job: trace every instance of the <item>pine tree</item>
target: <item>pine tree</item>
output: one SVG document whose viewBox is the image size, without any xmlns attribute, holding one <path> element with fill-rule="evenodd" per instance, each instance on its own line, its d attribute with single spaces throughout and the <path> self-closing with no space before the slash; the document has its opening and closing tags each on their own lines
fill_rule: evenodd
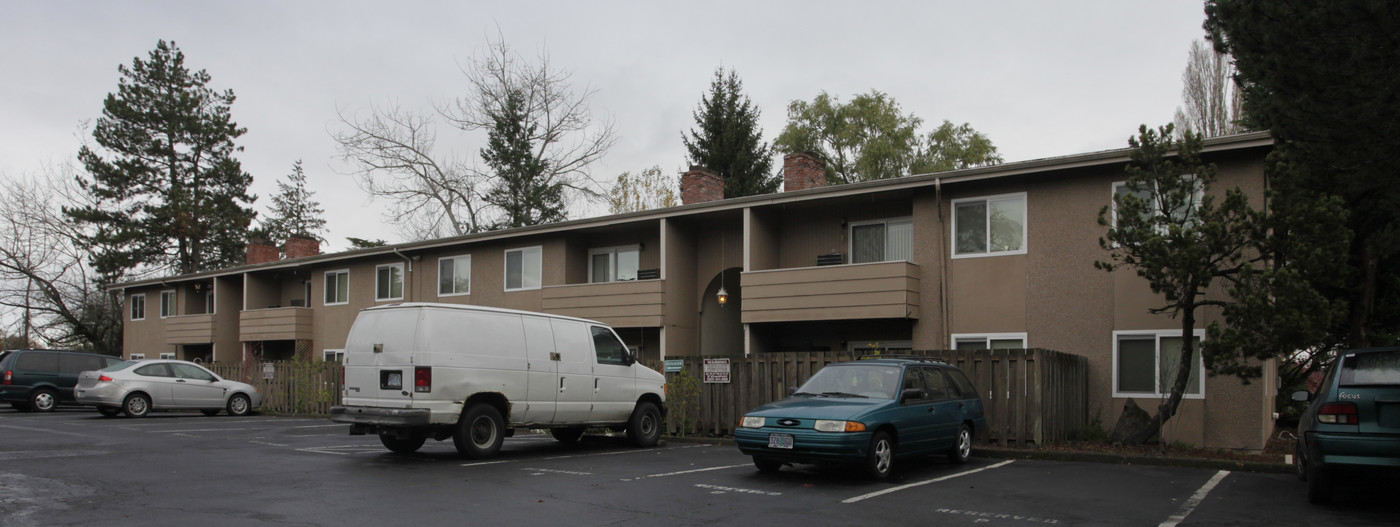
<svg viewBox="0 0 1400 527">
<path fill-rule="evenodd" d="M 534 155 L 531 137 L 535 132 L 535 126 L 527 123 L 525 96 L 516 90 L 505 96 L 503 103 L 492 117 L 494 124 L 488 134 L 488 146 L 481 151 L 481 157 L 492 172 L 493 183 L 485 198 L 488 203 L 501 209 L 504 217 L 494 225 L 495 229 L 513 228 L 562 221 L 566 218 L 563 200 L 563 184 L 545 180 L 548 163 Z"/>
<path fill-rule="evenodd" d="M 318 202 L 313 200 L 314 192 L 307 188 L 306 179 L 301 160 L 297 160 L 294 164 L 292 173 L 288 174 L 286 182 L 278 181 L 279 193 L 272 198 L 272 205 L 267 218 L 255 232 L 255 236 L 260 236 L 273 243 L 284 241 L 291 237 L 324 241 L 321 235 L 325 228 L 324 211 Z"/>
<path fill-rule="evenodd" d="M 780 180 L 772 170 L 772 148 L 762 141 L 762 131 L 758 124 L 760 112 L 742 92 L 742 83 L 733 69 L 725 77 L 723 67 L 715 71 L 708 95 L 703 96 L 693 115 L 699 129 L 691 128 L 688 139 L 683 132 L 682 138 L 687 150 L 689 164 L 711 169 L 725 181 L 724 196 L 729 198 L 777 192 Z"/>
<path fill-rule="evenodd" d="M 160 273 L 190 273 L 242 263 L 246 233 L 254 214 L 251 205 L 256 198 L 246 192 L 252 178 L 232 155 L 242 149 L 233 142 L 247 131 L 231 121 L 230 108 L 235 99 L 232 89 L 219 93 L 207 86 L 211 76 L 203 70 L 191 72 L 184 64 L 184 55 L 174 43 L 161 40 L 145 61 L 135 57 L 130 67 L 118 66 L 121 76 L 117 92 L 108 95 L 92 136 L 103 152 L 83 146 L 78 156 L 88 175 L 79 177 L 79 184 L 94 197 L 97 204 L 63 210 L 69 217 L 91 227 L 86 243 L 95 247 L 91 262 L 103 276 L 113 277 L 136 268 Z"/>
</svg>

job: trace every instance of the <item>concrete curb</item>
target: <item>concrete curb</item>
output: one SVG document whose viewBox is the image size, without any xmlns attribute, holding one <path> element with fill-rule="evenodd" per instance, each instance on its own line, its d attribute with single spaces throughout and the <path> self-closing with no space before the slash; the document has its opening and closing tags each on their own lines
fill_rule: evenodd
<svg viewBox="0 0 1400 527">
<path fill-rule="evenodd" d="M 1264 473 L 1292 473 L 1294 469 L 1290 464 L 1194 458 L 1143 456 L 1060 451 L 1045 449 L 1016 449 L 989 447 L 973 447 L 972 456 L 991 458 L 1101 463 L 1110 464 L 1137 465 L 1238 471 Z M 668 443 L 685 443 L 721 446 L 734 444 L 733 438 L 703 437 L 669 437 L 665 438 Z"/>
</svg>

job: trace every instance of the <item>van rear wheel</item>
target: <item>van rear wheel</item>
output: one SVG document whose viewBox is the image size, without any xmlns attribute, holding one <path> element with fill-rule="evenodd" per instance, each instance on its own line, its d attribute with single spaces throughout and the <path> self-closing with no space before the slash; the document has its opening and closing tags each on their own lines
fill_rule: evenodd
<svg viewBox="0 0 1400 527">
<path fill-rule="evenodd" d="M 459 420 L 453 435 L 454 444 L 460 455 L 473 459 L 483 459 L 495 455 L 501 447 L 504 437 L 504 422 L 499 411 L 491 405 L 478 403 L 468 408 Z"/>
</svg>

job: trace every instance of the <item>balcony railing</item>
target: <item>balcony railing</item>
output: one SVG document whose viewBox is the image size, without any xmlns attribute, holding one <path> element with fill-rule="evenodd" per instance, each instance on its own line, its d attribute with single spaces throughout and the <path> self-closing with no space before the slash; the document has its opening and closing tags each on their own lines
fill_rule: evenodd
<svg viewBox="0 0 1400 527">
<path fill-rule="evenodd" d="M 240 316 L 240 341 L 293 340 L 309 340 L 313 338 L 314 329 L 312 309 L 305 307 L 284 307 L 241 311 Z"/>
<path fill-rule="evenodd" d="M 828 266 L 746 272 L 741 275 L 742 299 L 742 323 L 875 319 L 919 318 L 920 295 L 920 267 L 908 261 L 889 262 Z"/>
<path fill-rule="evenodd" d="M 166 319 L 165 343 L 171 345 L 200 344 L 209 344 L 214 342 L 214 314 L 199 314 L 170 317 Z"/>
<path fill-rule="evenodd" d="M 546 312 L 595 320 L 617 327 L 658 327 L 662 325 L 665 299 L 664 280 L 638 280 L 631 281 L 544 287 L 542 291 L 542 310 Z"/>
</svg>

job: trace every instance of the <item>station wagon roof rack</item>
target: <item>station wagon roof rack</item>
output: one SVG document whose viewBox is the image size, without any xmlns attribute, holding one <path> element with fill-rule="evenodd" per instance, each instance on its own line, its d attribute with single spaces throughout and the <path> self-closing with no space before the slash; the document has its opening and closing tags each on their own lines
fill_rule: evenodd
<svg viewBox="0 0 1400 527">
<path fill-rule="evenodd" d="M 944 361 L 931 357 L 908 354 L 869 354 L 859 356 L 856 360 L 860 361 L 865 360 L 893 359 L 900 360 L 907 360 L 943 364 L 949 364 Z"/>
</svg>

